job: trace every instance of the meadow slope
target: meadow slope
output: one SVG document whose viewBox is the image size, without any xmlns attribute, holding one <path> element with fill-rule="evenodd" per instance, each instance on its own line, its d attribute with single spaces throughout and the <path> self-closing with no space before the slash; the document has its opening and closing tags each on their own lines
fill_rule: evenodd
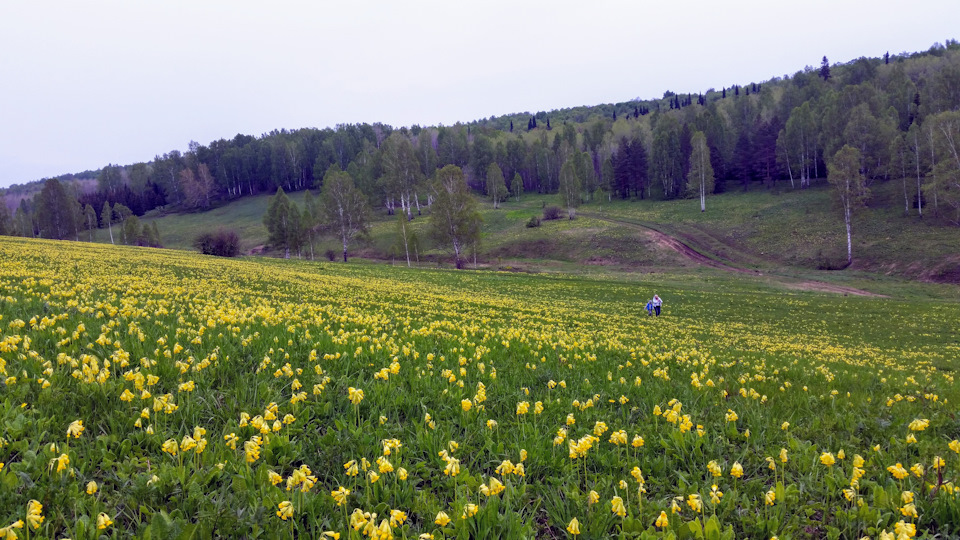
<svg viewBox="0 0 960 540">
<path fill-rule="evenodd" d="M 4 427 L 0 450 L 0 527 L 22 520 L 33 536 L 92 538 L 100 532 L 120 536 L 320 537 L 325 531 L 350 536 L 506 537 L 556 536 L 667 538 L 854 537 L 914 529 L 921 534 L 960 535 L 960 425 L 957 420 L 960 303 L 931 299 L 905 300 L 789 292 L 724 271 L 647 274 L 625 278 L 412 269 L 391 266 L 259 259 L 223 260 L 177 251 L 4 238 L 0 240 L 0 420 Z M 641 303 L 657 292 L 665 301 L 664 317 L 647 317 Z"/>
</svg>

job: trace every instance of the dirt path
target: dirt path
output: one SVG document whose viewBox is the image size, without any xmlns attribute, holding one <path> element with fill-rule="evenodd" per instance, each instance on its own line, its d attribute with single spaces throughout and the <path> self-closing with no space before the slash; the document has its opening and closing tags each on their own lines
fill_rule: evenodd
<svg viewBox="0 0 960 540">
<path fill-rule="evenodd" d="M 712 259 L 702 254 L 680 240 L 657 230 L 637 223 L 609 218 L 591 213 L 581 213 L 582 216 L 634 228 L 644 233 L 658 245 L 674 251 L 688 259 L 698 264 L 731 272 L 760 276 L 764 275 L 761 271 L 732 266 Z M 819 281 L 788 281 L 780 276 L 766 276 L 787 288 L 798 290 L 824 292 L 847 295 L 878 297 L 888 297 L 851 287 L 841 286 Z"/>
</svg>

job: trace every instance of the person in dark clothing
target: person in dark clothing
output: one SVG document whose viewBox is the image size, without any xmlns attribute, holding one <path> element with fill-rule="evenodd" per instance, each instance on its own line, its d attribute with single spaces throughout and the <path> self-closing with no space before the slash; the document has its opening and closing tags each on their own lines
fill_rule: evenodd
<svg viewBox="0 0 960 540">
<path fill-rule="evenodd" d="M 662 301 L 658 295 L 655 295 L 652 302 L 656 317 L 660 317 L 661 311 Z"/>
</svg>

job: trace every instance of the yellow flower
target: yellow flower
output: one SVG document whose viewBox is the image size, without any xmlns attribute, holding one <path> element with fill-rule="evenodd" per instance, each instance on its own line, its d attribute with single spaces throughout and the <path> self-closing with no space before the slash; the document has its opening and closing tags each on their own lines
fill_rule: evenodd
<svg viewBox="0 0 960 540">
<path fill-rule="evenodd" d="M 644 439 L 638 434 L 633 438 L 632 442 L 632 446 L 636 448 L 638 448 L 644 446 Z"/>
<path fill-rule="evenodd" d="M 404 481 L 407 480 L 408 476 L 408 472 L 405 468 L 401 467 L 397 469 L 397 476 L 400 481 Z"/>
<path fill-rule="evenodd" d="M 569 523 L 566 529 L 569 533 L 575 536 L 581 534 L 578 518 L 574 517 Z"/>
<path fill-rule="evenodd" d="M 699 494 L 690 494 L 686 502 L 687 504 L 693 511 L 698 512 L 702 510 L 702 502 L 701 498 Z"/>
<path fill-rule="evenodd" d="M 348 387 L 348 395 L 349 399 L 353 405 L 359 405 L 364 398 L 364 394 L 363 390 L 354 388 L 355 387 Z"/>
<path fill-rule="evenodd" d="M 466 519 L 474 516 L 478 512 L 479 508 L 476 504 L 470 503 L 465 505 L 463 513 L 460 519 Z"/>
<path fill-rule="evenodd" d="M 395 527 L 402 525 L 407 519 L 407 515 L 404 511 L 393 509 L 395 510 L 391 510 L 390 519 L 390 526 Z"/>
<path fill-rule="evenodd" d="M 779 456 L 780 460 L 784 464 L 788 462 L 788 453 L 786 449 L 785 448 L 781 448 Z"/>
<path fill-rule="evenodd" d="M 626 514 L 626 509 L 622 498 L 618 496 L 614 496 L 612 500 L 612 512 L 616 514 L 620 517 L 624 517 Z"/>
<path fill-rule="evenodd" d="M 835 464 L 836 462 L 835 458 L 833 454 L 829 452 L 823 452 L 820 457 L 820 462 L 825 466 L 829 467 Z"/>
<path fill-rule="evenodd" d="M 82 420 L 76 420 L 69 425 L 67 431 L 67 437 L 68 439 L 72 437 L 78 439 L 84 431 L 84 428 Z"/>
<path fill-rule="evenodd" d="M 897 480 L 901 480 L 909 476 L 909 473 L 899 462 L 894 465 L 887 467 L 888 472 L 890 472 Z"/>
<path fill-rule="evenodd" d="M 935 456 L 933 459 L 933 465 L 934 470 L 938 470 L 938 471 L 944 468 L 946 464 L 944 460 L 939 456 Z"/>
<path fill-rule="evenodd" d="M 765 505 L 772 506 L 774 505 L 776 497 L 775 491 L 774 490 L 770 490 L 766 492 L 765 497 Z"/>
<path fill-rule="evenodd" d="M 781 429 L 785 431 L 789 429 L 790 425 L 790 423 L 785 421 L 785 422 L 782 423 L 781 428 Z"/>
<path fill-rule="evenodd" d="M 65 453 L 56 458 L 53 458 L 50 462 L 50 467 L 51 469 L 55 463 L 57 467 L 56 472 L 59 473 L 67 469 L 69 465 L 70 461 L 68 455 Z"/>
<path fill-rule="evenodd" d="M 895 524 L 894 529 L 896 534 L 898 538 L 903 537 L 908 538 L 913 538 L 916 534 L 916 526 L 912 523 L 907 523 L 902 520 Z"/>
<path fill-rule="evenodd" d="M 952 440 L 948 445 L 948 448 L 956 453 L 960 454 L 960 441 L 956 440 Z"/>
<path fill-rule="evenodd" d="M 665 511 L 661 511 L 661 512 L 655 523 L 656 527 L 661 528 L 665 528 L 669 526 L 668 516 Z"/>
<path fill-rule="evenodd" d="M 28 503 L 26 517 L 27 523 L 35 529 L 39 529 L 45 518 L 42 515 L 43 505 L 36 500 L 30 500 Z"/>
<path fill-rule="evenodd" d="M 901 499 L 903 504 L 908 504 L 914 502 L 914 493 L 911 491 L 903 491 L 901 494 Z"/>
<path fill-rule="evenodd" d="M 525 401 L 518 403 L 516 409 L 516 415 L 524 415 L 528 413 L 529 407 L 529 403 Z"/>
<path fill-rule="evenodd" d="M 472 406 L 472 402 L 470 400 L 464 399 L 462 400 L 461 401 L 461 406 L 463 410 L 465 412 L 470 410 Z"/>
<path fill-rule="evenodd" d="M 708 463 L 707 467 L 713 477 L 718 477 L 722 476 L 722 469 L 719 465 L 715 460 L 712 460 Z"/>
<path fill-rule="evenodd" d="M 95 495 L 98 490 L 98 486 L 96 482 L 94 481 L 89 481 L 86 487 L 86 493 L 89 495 Z"/>
<path fill-rule="evenodd" d="M 273 471 L 268 471 L 268 478 L 272 485 L 276 486 L 278 484 L 283 481 L 283 476 Z"/>
<path fill-rule="evenodd" d="M 915 419 L 909 424 L 908 428 L 912 431 L 922 431 L 926 429 L 929 425 L 930 420 L 926 419 Z"/>
<path fill-rule="evenodd" d="M 169 439 L 163 443 L 162 447 L 162 451 L 168 453 L 172 456 L 176 456 L 179 451 L 179 445 L 175 439 Z"/>
<path fill-rule="evenodd" d="M 100 530 L 106 529 L 108 527 L 113 524 L 113 522 L 108 515 L 104 513 L 100 513 L 97 518 L 97 529 Z"/>
<path fill-rule="evenodd" d="M 488 421 L 487 419 L 486 425 L 488 429 L 492 430 L 497 426 L 497 422 L 493 419 L 489 419 Z"/>
<path fill-rule="evenodd" d="M 447 514 L 443 511 L 439 511 L 435 519 L 435 524 L 436 524 L 442 527 L 446 526 L 451 520 Z"/>
<path fill-rule="evenodd" d="M 358 475 L 359 469 L 356 460 L 351 460 L 344 464 L 344 467 L 347 475 L 352 477 Z"/>
<path fill-rule="evenodd" d="M 283 501 L 278 504 L 278 510 L 276 513 L 276 515 L 285 521 L 293 516 L 294 509 L 293 504 L 289 501 Z"/>
<path fill-rule="evenodd" d="M 528 455 L 528 453 L 525 449 L 521 449 L 520 452 L 520 461 L 523 462 L 527 459 Z"/>
<path fill-rule="evenodd" d="M 711 486 L 711 490 L 710 495 L 712 504 L 716 505 L 719 504 L 720 500 L 723 496 L 723 492 L 719 490 L 718 486 L 715 484 Z"/>
<path fill-rule="evenodd" d="M 328 537 L 333 539 L 334 540 L 339 540 L 340 536 L 341 536 L 339 532 L 331 531 L 325 531 L 323 534 Z"/>
<path fill-rule="evenodd" d="M 592 505 L 598 502 L 599 502 L 599 495 L 595 490 L 591 490 L 588 495 L 588 505 Z"/>
<path fill-rule="evenodd" d="M 727 422 L 735 422 L 738 420 L 738 416 L 736 412 L 729 408 L 725 416 Z"/>
<path fill-rule="evenodd" d="M 742 466 L 739 462 L 735 462 L 731 468 L 730 475 L 739 478 L 743 476 L 743 470 Z"/>
</svg>

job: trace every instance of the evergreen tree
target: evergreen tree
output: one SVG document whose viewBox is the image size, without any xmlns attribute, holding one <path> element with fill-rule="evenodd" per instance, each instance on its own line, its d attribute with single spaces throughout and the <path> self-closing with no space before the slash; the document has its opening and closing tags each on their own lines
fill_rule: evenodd
<svg viewBox="0 0 960 540">
<path fill-rule="evenodd" d="M 6 204 L 1 198 L 0 200 L 0 235 L 8 236 L 14 234 L 15 229 L 14 218 Z"/>
<path fill-rule="evenodd" d="M 831 76 L 829 61 L 825 55 L 822 59 L 821 66 L 819 71 L 819 75 L 824 81 L 828 81 Z"/>
</svg>

